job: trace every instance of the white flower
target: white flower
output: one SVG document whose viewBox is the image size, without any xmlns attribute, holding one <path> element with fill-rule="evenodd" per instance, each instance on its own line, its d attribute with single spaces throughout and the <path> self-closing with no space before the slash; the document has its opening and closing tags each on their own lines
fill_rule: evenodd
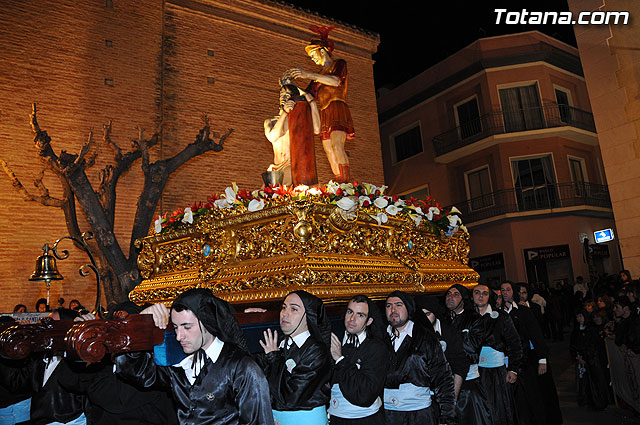
<svg viewBox="0 0 640 425">
<path fill-rule="evenodd" d="M 431 221 L 433 220 L 433 216 L 434 214 L 436 215 L 440 214 L 440 210 L 436 207 L 430 207 L 427 214 L 426 215 L 427 219 Z"/>
<path fill-rule="evenodd" d="M 154 226 L 155 233 L 161 233 L 162 231 L 162 218 L 160 215 L 156 221 L 155 219 Z"/>
<path fill-rule="evenodd" d="M 367 195 L 371 194 L 375 194 L 375 192 L 377 188 L 376 186 L 368 183 L 362 183 L 362 185 L 365 190 L 365 194 Z"/>
<path fill-rule="evenodd" d="M 413 214 L 409 214 L 409 215 L 411 218 L 416 224 L 416 226 L 419 226 L 420 222 L 421 224 L 422 217 L 421 215 Z"/>
<path fill-rule="evenodd" d="M 181 221 L 184 223 L 187 223 L 192 224 L 193 222 L 193 215 L 192 211 L 190 207 L 186 207 L 184 211 L 184 215 Z"/>
<path fill-rule="evenodd" d="M 402 207 L 406 205 L 405 201 L 402 199 L 398 199 L 400 200 L 396 201 L 394 205 L 397 207 Z"/>
<path fill-rule="evenodd" d="M 381 212 L 379 212 L 375 218 L 377 222 L 378 226 L 379 226 L 384 223 L 387 223 L 388 219 L 388 217 L 385 213 Z"/>
<path fill-rule="evenodd" d="M 468 233 L 469 233 L 467 227 L 464 225 L 460 225 L 459 227 L 463 232 Z"/>
<path fill-rule="evenodd" d="M 265 204 L 263 199 L 258 200 L 254 199 L 249 202 L 248 209 L 248 211 L 253 212 L 258 211 L 263 209 Z"/>
<path fill-rule="evenodd" d="M 391 204 L 387 206 L 385 210 L 388 214 L 395 216 L 400 210 L 401 209 L 396 206 L 397 205 Z"/>
<path fill-rule="evenodd" d="M 381 195 L 384 194 L 385 190 L 389 187 L 385 185 L 382 186 L 377 188 L 377 189 L 381 191 L 380 192 Z"/>
<path fill-rule="evenodd" d="M 299 193 L 306 193 L 309 188 L 307 185 L 299 185 L 294 188 L 294 192 Z"/>
<path fill-rule="evenodd" d="M 235 203 L 236 199 L 236 191 L 231 187 L 227 187 L 225 190 L 225 195 L 227 202 L 231 205 L 233 205 Z"/>
<path fill-rule="evenodd" d="M 343 197 L 343 198 L 336 202 L 337 206 L 346 211 L 350 210 L 356 206 L 356 204 L 354 200 L 348 197 Z"/>
<path fill-rule="evenodd" d="M 447 217 L 449 221 L 449 225 L 452 227 L 456 227 L 461 221 L 460 217 L 456 215 L 450 215 Z"/>
<path fill-rule="evenodd" d="M 377 207 L 381 209 L 384 209 L 388 204 L 388 200 L 383 197 L 379 197 L 375 199 L 374 204 Z"/>
<path fill-rule="evenodd" d="M 322 194 L 322 191 L 315 187 L 313 187 L 309 189 L 307 193 L 310 195 L 314 195 L 317 196 Z"/>
<path fill-rule="evenodd" d="M 332 180 L 327 183 L 327 192 L 332 194 L 336 194 L 337 191 L 340 187 L 340 185 Z"/>
<path fill-rule="evenodd" d="M 454 206 L 453 206 L 450 211 L 451 214 L 455 213 L 462 214 L 460 210 L 459 210 Z"/>
<path fill-rule="evenodd" d="M 424 215 L 423 211 L 422 211 L 421 207 L 416 207 L 414 208 L 417 214 Z"/>
<path fill-rule="evenodd" d="M 350 183 L 342 183 L 344 184 L 340 184 L 340 188 L 346 193 L 349 195 L 353 195 L 355 194 L 355 190 L 352 184 Z"/>
<path fill-rule="evenodd" d="M 260 194 L 261 191 L 257 189 L 251 192 L 252 197 L 257 198 L 261 195 Z"/>
<path fill-rule="evenodd" d="M 370 206 L 371 202 L 370 197 L 362 195 L 359 198 L 359 202 L 360 206 L 364 206 L 364 202 L 367 201 L 368 201 Z"/>
<path fill-rule="evenodd" d="M 222 198 L 215 201 L 214 204 L 218 209 L 225 209 L 232 208 L 233 206 L 233 204 L 229 204 L 227 200 L 227 199 Z"/>
</svg>

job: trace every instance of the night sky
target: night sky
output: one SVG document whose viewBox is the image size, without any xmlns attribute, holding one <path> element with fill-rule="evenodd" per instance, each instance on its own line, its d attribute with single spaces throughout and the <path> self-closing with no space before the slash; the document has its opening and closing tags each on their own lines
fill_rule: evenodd
<svg viewBox="0 0 640 425">
<path fill-rule="evenodd" d="M 560 12 L 569 10 L 566 0 L 499 0 L 477 1 L 471 0 L 415 1 L 327 0 L 286 0 L 290 3 L 380 34 L 381 41 L 375 56 L 374 72 L 376 88 L 386 86 L 393 87 L 418 74 L 430 66 L 444 59 L 479 38 L 534 30 L 538 30 L 571 45 L 576 46 L 572 25 L 496 25 L 496 9 L 505 9 L 509 11 L 553 11 Z"/>
</svg>

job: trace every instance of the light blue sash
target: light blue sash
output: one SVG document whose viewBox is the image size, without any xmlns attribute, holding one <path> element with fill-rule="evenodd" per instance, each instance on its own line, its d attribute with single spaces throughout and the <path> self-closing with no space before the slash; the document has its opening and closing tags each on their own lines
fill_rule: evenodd
<svg viewBox="0 0 640 425">
<path fill-rule="evenodd" d="M 7 423 L 13 424 L 23 422 L 30 421 L 30 414 L 31 398 L 18 402 L 5 408 L 0 408 L 0 425 Z"/>
<path fill-rule="evenodd" d="M 65 423 L 59 422 L 52 422 L 47 425 L 86 425 L 87 422 L 86 417 L 84 413 L 82 413 L 79 417 L 71 421 Z"/>
<path fill-rule="evenodd" d="M 467 375 L 466 377 L 466 381 L 475 379 L 479 377 L 479 373 L 478 364 L 472 364 L 469 366 L 469 370 Z"/>
<path fill-rule="evenodd" d="M 483 346 L 481 349 L 479 363 L 478 362 L 479 367 L 490 368 L 500 367 L 505 365 L 505 358 L 504 353 L 496 350 L 488 346 Z"/>
<path fill-rule="evenodd" d="M 319 406 L 311 410 L 281 411 L 273 410 L 275 425 L 327 425 L 328 421 L 326 407 L 324 406 Z"/>
<path fill-rule="evenodd" d="M 352 404 L 345 398 L 340 389 L 338 384 L 334 384 L 331 389 L 331 397 L 328 412 L 330 415 L 342 418 L 349 419 L 364 418 L 374 414 L 379 410 L 382 405 L 382 403 L 379 396 L 370 407 L 363 407 Z"/>
<path fill-rule="evenodd" d="M 401 411 L 415 411 L 427 408 L 431 406 L 431 395 L 429 387 L 419 387 L 409 383 L 402 383 L 398 389 L 384 389 L 384 406 L 386 410 Z"/>
</svg>

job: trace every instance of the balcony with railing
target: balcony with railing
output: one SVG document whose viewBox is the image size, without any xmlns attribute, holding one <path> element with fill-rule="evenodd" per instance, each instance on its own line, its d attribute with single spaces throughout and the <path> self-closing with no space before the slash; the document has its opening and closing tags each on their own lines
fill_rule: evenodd
<svg viewBox="0 0 640 425">
<path fill-rule="evenodd" d="M 476 142 L 492 135 L 512 133 L 533 130 L 568 126 L 588 131 L 595 133 L 595 125 L 592 113 L 566 105 L 551 103 L 541 106 L 521 109 L 505 110 L 496 110 L 465 123 L 453 129 L 434 137 L 433 143 L 436 156 L 440 156 Z"/>
<path fill-rule="evenodd" d="M 611 203 L 607 186 L 593 183 L 570 183 L 547 184 L 535 187 L 523 188 L 512 188 L 501 190 L 453 204 L 462 212 L 463 223 L 470 224 L 483 220 L 511 213 L 519 213 L 540 210 L 544 210 L 574 207 L 597 207 L 611 209 Z"/>
</svg>

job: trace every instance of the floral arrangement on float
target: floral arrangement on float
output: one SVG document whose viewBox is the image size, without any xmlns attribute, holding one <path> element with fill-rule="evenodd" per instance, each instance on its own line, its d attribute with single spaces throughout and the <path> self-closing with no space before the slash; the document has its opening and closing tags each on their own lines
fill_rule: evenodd
<svg viewBox="0 0 640 425">
<path fill-rule="evenodd" d="M 324 186 L 309 187 L 302 185 L 296 187 L 279 185 L 252 191 L 240 190 L 234 182 L 222 195 L 210 195 L 206 202 L 197 202 L 190 206 L 158 217 L 154 223 L 155 234 L 169 232 L 183 226 L 191 225 L 196 218 L 209 214 L 225 216 L 252 212 L 298 200 L 304 200 L 335 205 L 346 212 L 362 212 L 376 221 L 379 226 L 387 223 L 390 217 L 401 219 L 411 219 L 417 226 L 426 225 L 431 232 L 449 237 L 460 230 L 467 232 L 466 228 L 462 223 L 460 216 L 461 212 L 455 207 L 445 210 L 430 196 L 423 200 L 414 198 L 402 199 L 397 196 L 385 195 L 386 186 L 377 186 L 367 183 L 338 183 L 331 181 Z"/>
</svg>

